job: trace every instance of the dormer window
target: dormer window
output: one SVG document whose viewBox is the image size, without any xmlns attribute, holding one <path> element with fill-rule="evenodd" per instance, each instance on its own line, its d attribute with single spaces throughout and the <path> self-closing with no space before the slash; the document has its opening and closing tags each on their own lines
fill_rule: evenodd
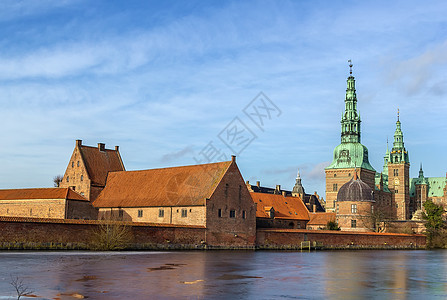
<svg viewBox="0 0 447 300">
<path fill-rule="evenodd" d="M 66 177 L 66 182 L 69 182 L 69 176 Z"/>
</svg>

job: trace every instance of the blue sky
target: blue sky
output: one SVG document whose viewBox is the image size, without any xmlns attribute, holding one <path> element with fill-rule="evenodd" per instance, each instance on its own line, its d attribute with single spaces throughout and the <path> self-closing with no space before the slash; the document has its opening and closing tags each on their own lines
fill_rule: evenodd
<svg viewBox="0 0 447 300">
<path fill-rule="evenodd" d="M 411 175 L 415 177 L 422 161 L 426 176 L 445 176 L 447 165 L 445 132 L 447 128 L 447 3 L 442 1 L 314 1 L 173 1 L 1 0 L 0 5 L 0 147 L 0 188 L 43 187 L 52 186 L 52 177 L 64 173 L 77 138 L 90 146 L 102 141 L 109 149 L 118 144 L 127 170 L 134 170 L 192 164 L 210 142 L 227 155 L 232 153 L 218 136 L 237 116 L 256 137 L 236 158 L 245 180 L 260 180 L 263 185 L 292 188 L 298 167 L 306 190 L 324 195 L 324 168 L 331 161 L 333 149 L 340 143 L 340 120 L 349 69 L 347 59 L 353 59 L 362 124 L 362 143 L 369 148 L 370 163 L 381 172 L 387 137 L 392 142 L 399 107 L 405 144 L 412 164 Z M 261 91 L 280 109 L 260 129 L 242 111 Z"/>
</svg>

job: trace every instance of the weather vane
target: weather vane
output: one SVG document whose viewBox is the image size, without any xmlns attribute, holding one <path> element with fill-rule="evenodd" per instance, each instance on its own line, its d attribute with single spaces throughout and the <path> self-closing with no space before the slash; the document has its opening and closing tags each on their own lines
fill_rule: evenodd
<svg viewBox="0 0 447 300">
<path fill-rule="evenodd" d="M 397 110 L 397 114 L 398 120 L 399 122 L 399 107 Z"/>
<path fill-rule="evenodd" d="M 353 65 L 351 59 L 348 60 L 348 61 L 350 69 L 350 73 L 352 76 L 352 67 Z"/>
</svg>

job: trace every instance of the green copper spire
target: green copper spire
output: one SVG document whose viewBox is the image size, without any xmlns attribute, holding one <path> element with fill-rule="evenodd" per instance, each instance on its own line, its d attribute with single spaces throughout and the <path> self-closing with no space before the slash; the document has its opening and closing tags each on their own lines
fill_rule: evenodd
<svg viewBox="0 0 447 300">
<path fill-rule="evenodd" d="M 408 153 L 405 148 L 404 146 L 403 135 L 401 128 L 401 123 L 399 119 L 399 108 L 398 110 L 396 126 L 396 130 L 395 130 L 393 146 L 391 153 L 391 162 L 394 163 L 409 163 L 409 158 Z"/>
<path fill-rule="evenodd" d="M 384 158 L 384 162 L 382 174 L 389 176 L 388 175 L 388 161 L 389 163 L 391 159 L 388 143 L 388 137 L 387 139 L 387 148 Z"/>
<path fill-rule="evenodd" d="M 341 124 L 341 144 L 334 149 L 333 160 L 331 164 L 325 169 L 352 168 L 361 168 L 370 170 L 375 172 L 374 168 L 370 165 L 368 157 L 368 149 L 360 143 L 360 116 L 357 111 L 357 101 L 354 76 L 352 76 L 352 65 L 351 60 L 349 60 L 350 74 L 347 80 L 347 88 L 344 103 L 345 101 L 345 109 L 342 115 Z"/>
<path fill-rule="evenodd" d="M 345 110 L 342 115 L 341 124 L 341 142 L 345 143 L 349 142 L 360 143 L 360 116 L 357 112 L 357 100 L 355 86 L 355 80 L 353 75 L 352 77 L 352 63 L 349 59 L 350 67 L 350 75 L 347 80 L 347 86 L 345 98 Z"/>
</svg>

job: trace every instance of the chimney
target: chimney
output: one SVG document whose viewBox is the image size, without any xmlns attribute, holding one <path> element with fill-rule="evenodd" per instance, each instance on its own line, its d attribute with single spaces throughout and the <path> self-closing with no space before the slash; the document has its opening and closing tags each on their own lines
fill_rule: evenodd
<svg viewBox="0 0 447 300">
<path fill-rule="evenodd" d="M 115 151 L 119 152 L 117 151 L 119 151 L 119 146 L 115 146 Z"/>
<path fill-rule="evenodd" d="M 259 187 L 260 187 L 260 181 L 256 181 L 256 186 Z"/>
<path fill-rule="evenodd" d="M 235 163 L 236 163 L 236 156 L 234 155 L 231 156 L 231 161 Z"/>
<path fill-rule="evenodd" d="M 82 145 L 82 140 L 78 140 L 80 139 L 76 140 L 76 146 L 79 147 Z"/>
<path fill-rule="evenodd" d="M 286 197 L 286 191 L 282 191 L 282 196 L 285 197 Z"/>
<path fill-rule="evenodd" d="M 246 184 L 247 185 L 249 185 L 249 181 L 247 179 Z"/>
<path fill-rule="evenodd" d="M 98 147 L 99 151 L 104 151 L 105 149 L 105 144 L 103 143 L 98 143 Z"/>
<path fill-rule="evenodd" d="M 280 191 L 281 189 L 281 185 L 276 185 L 276 191 Z"/>
<path fill-rule="evenodd" d="M 313 213 L 317 212 L 316 211 L 316 204 L 314 204 L 312 208 Z"/>
</svg>

